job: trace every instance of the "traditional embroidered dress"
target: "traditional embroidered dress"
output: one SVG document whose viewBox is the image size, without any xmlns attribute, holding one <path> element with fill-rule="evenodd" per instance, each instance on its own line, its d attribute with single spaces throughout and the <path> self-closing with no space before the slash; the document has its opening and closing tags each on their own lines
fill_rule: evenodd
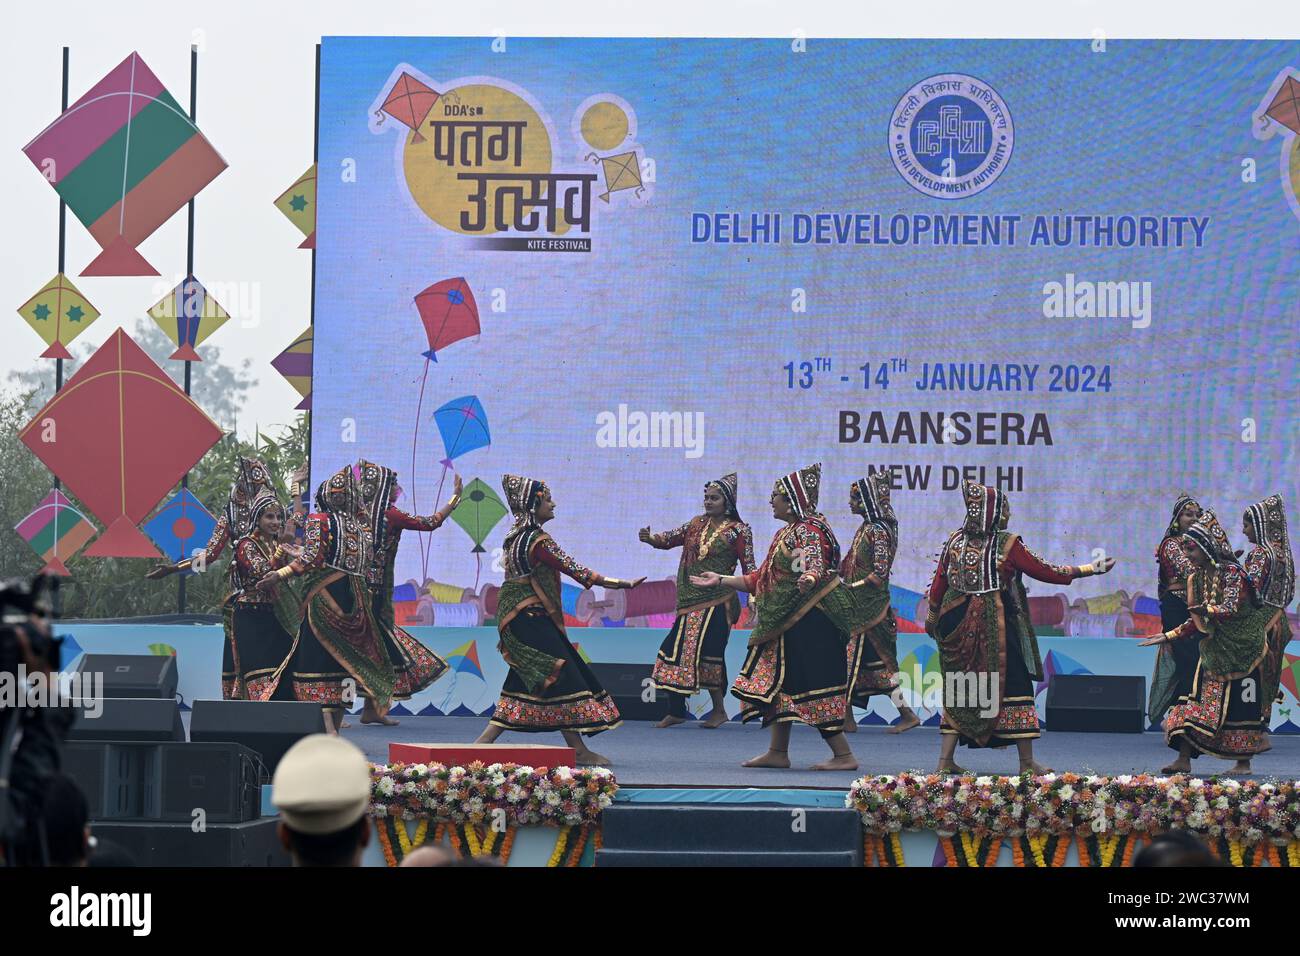
<svg viewBox="0 0 1300 956">
<path fill-rule="evenodd" d="M 375 620 L 366 575 L 372 561 L 370 530 L 359 517 L 359 495 L 351 466 L 346 466 L 319 486 L 315 500 L 319 511 L 306 517 L 303 554 L 288 566 L 292 574 L 301 576 L 299 590 L 303 597 L 299 646 L 293 664 L 292 677 L 296 699 L 316 701 L 335 711 L 350 702 L 345 682 L 350 676 L 356 683 L 355 693 L 369 698 L 381 712 L 386 708 L 395 688 L 395 674 L 386 650 L 380 625 Z"/>
<path fill-rule="evenodd" d="M 275 494 L 266 466 L 259 460 L 242 457 L 238 459 L 236 480 L 232 484 L 226 505 L 218 519 L 205 549 L 204 558 L 205 566 L 210 565 L 217 560 L 231 542 L 236 541 L 254 530 L 255 522 L 252 518 L 252 504 L 266 493 Z M 178 570 L 189 570 L 196 559 L 184 559 L 174 567 Z"/>
<path fill-rule="evenodd" d="M 1065 585 L 1086 574 L 1081 567 L 1048 564 L 1022 543 L 1020 536 L 998 529 L 1007 504 L 1003 492 L 969 481 L 962 487 L 968 515 L 962 529 L 952 534 L 944 544 L 930 589 L 926 629 L 938 646 L 944 679 L 944 701 L 940 732 L 959 735 L 961 744 L 973 747 L 1000 747 L 1040 736 L 1033 683 L 1043 677 L 1040 653 L 1030 618 L 1022 574 L 1049 584 Z"/>
<path fill-rule="evenodd" d="M 786 475 L 775 486 L 790 500 L 795 517 L 775 534 L 761 567 L 745 575 L 746 589 L 754 596 L 755 618 L 746 659 L 730 691 L 742 701 L 742 721 L 761 719 L 763 725 L 799 721 L 815 727 L 826 737 L 841 733 L 855 661 L 846 662 L 846 648 L 857 617 L 855 603 L 839 578 L 840 549 L 831 527 L 817 510 L 820 464 Z M 808 589 L 799 591 L 801 579 Z"/>
<path fill-rule="evenodd" d="M 1244 568 L 1255 594 L 1265 606 L 1285 610 L 1295 596 L 1295 567 L 1283 505 L 1280 496 L 1272 495 L 1253 505 L 1246 511 L 1246 520 L 1250 522 L 1257 542 L 1246 557 Z M 1266 658 L 1261 664 L 1264 686 L 1261 696 L 1263 729 L 1269 729 L 1272 705 L 1278 700 L 1278 687 L 1285 658 L 1285 649 L 1292 637 L 1289 618 L 1283 613 L 1271 617 L 1266 628 Z"/>
<path fill-rule="evenodd" d="M 741 614 L 737 592 L 720 585 L 712 588 L 693 585 L 689 576 L 711 571 L 730 576 L 739 562 L 743 575 L 755 571 L 752 529 L 740 519 L 736 507 L 737 476 L 733 473 L 706 485 L 721 492 L 727 510 L 721 518 L 699 515 L 672 531 L 651 535 L 650 544 L 657 549 L 683 548 L 676 580 L 677 616 L 656 657 L 651 679 L 656 688 L 670 693 L 670 710 L 685 712 L 685 698 L 701 690 L 721 690 L 727 686 L 724 656 L 729 634 Z"/>
<path fill-rule="evenodd" d="M 283 510 L 279 500 L 268 490 L 258 495 L 249 505 L 249 519 L 253 529 L 235 542 L 230 569 L 231 592 L 222 609 L 228 638 L 223 653 L 222 696 L 228 699 L 271 700 L 294 700 L 292 681 L 284 679 L 298 646 L 300 601 L 292 582 L 280 581 L 272 588 L 259 589 L 255 586 L 265 575 L 290 563 L 297 555 L 280 543 L 265 536 L 258 528 L 258 520 L 267 510 Z"/>
<path fill-rule="evenodd" d="M 230 489 L 226 506 L 217 520 L 202 557 L 201 567 L 207 569 L 215 563 L 232 541 L 238 541 L 255 530 L 256 522 L 252 515 L 253 502 L 266 494 L 273 494 L 269 474 L 261 460 L 239 457 L 237 465 L 237 476 Z M 230 699 L 243 699 L 244 689 L 235 658 L 233 645 L 231 603 L 238 591 L 236 563 L 232 561 L 228 569 L 230 582 L 223 608 L 223 672 L 222 677 L 223 697 Z M 198 559 L 192 557 L 181 561 L 172 566 L 173 571 L 184 572 L 192 569 Z"/>
<path fill-rule="evenodd" d="M 1188 620 L 1186 583 L 1195 569 L 1186 551 L 1187 541 L 1179 525 L 1179 517 L 1189 505 L 1201 510 L 1198 502 L 1190 496 L 1182 495 L 1176 500 L 1170 524 L 1156 552 L 1158 571 L 1158 593 L 1163 631 L 1172 632 Z M 1160 723 L 1175 700 L 1189 693 L 1199 655 L 1194 641 L 1185 641 L 1159 645 L 1149 694 L 1148 717 L 1154 723 Z"/>
<path fill-rule="evenodd" d="M 1243 760 L 1270 749 L 1267 728 L 1269 710 L 1279 682 L 1283 644 L 1277 643 L 1289 636 L 1283 608 L 1264 601 L 1251 578 L 1236 559 L 1226 533 L 1212 512 L 1206 511 L 1187 532 L 1187 538 L 1206 555 L 1210 563 L 1195 570 L 1186 584 L 1189 608 L 1204 607 L 1169 634 L 1173 641 L 1194 644 L 1199 656 L 1188 693 L 1180 695 L 1163 720 L 1166 743 L 1175 750 L 1186 740 L 1194 757 L 1203 753 L 1224 759 Z M 1287 594 L 1285 561 L 1277 554 L 1276 535 L 1271 546 L 1262 545 L 1267 537 L 1261 536 L 1261 546 L 1275 554 L 1274 562 L 1256 560 L 1260 583 L 1272 591 L 1267 573 L 1278 572 L 1282 586 L 1270 595 L 1276 600 Z M 1281 502 L 1277 500 L 1275 515 L 1281 516 Z"/>
<path fill-rule="evenodd" d="M 396 625 L 393 604 L 393 591 L 396 559 L 402 530 L 435 531 L 444 523 L 438 516 L 425 517 L 413 516 L 395 507 L 391 502 L 396 493 L 396 471 L 361 459 L 359 466 L 359 490 L 363 516 L 370 529 L 373 541 L 373 557 L 367 572 L 367 581 L 371 594 L 373 616 L 382 632 L 388 658 L 393 663 L 394 675 L 393 700 L 406 700 L 431 684 L 447 670 L 446 662 L 402 628 Z"/>
<path fill-rule="evenodd" d="M 506 578 L 498 595 L 498 648 L 510 668 L 490 724 L 522 732 L 575 731 L 589 736 L 617 727 L 622 721 L 615 703 L 568 640 L 562 612 L 560 574 L 565 574 L 586 588 L 606 582 L 607 578 L 581 565 L 568 556 L 542 528 L 535 512 L 544 483 L 508 474 L 502 479 L 507 501 L 515 520 L 503 543 Z"/>
<path fill-rule="evenodd" d="M 898 521 L 890 503 L 889 475 L 878 471 L 854 483 L 864 507 L 864 521 L 857 531 L 840 568 L 841 578 L 852 588 L 858 608 L 859 617 L 847 648 L 848 662 L 857 661 L 857 673 L 852 688 L 852 704 L 865 708 L 873 694 L 889 694 L 898 687 L 897 660 L 897 624 L 890 602 L 889 580 L 898 545 Z"/>
</svg>

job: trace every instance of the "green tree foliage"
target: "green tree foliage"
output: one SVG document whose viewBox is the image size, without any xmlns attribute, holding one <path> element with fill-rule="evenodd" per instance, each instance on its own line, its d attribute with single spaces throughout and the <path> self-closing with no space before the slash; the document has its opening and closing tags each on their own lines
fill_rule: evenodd
<svg viewBox="0 0 1300 956">
<path fill-rule="evenodd" d="M 192 394 L 200 406 L 226 430 L 222 438 L 195 466 L 188 478 L 189 489 L 216 516 L 225 506 L 239 456 L 259 457 L 267 465 L 283 501 L 288 503 L 287 484 L 290 475 L 306 462 L 308 426 L 305 414 L 298 413 L 292 422 L 259 432 L 252 443 L 239 438 L 234 429 L 237 416 L 254 381 L 247 360 L 239 368 L 221 364 L 219 349 L 205 345 L 203 362 L 192 364 Z M 11 388 L 0 392 L 0 577 L 32 575 L 41 567 L 41 561 L 13 529 L 49 491 L 54 482 L 49 472 L 18 439 L 18 432 L 53 394 L 53 363 L 42 363 L 32 370 L 11 375 Z M 71 574 L 60 590 L 64 618 L 112 618 L 174 613 L 178 610 L 178 579 L 175 575 L 155 582 L 143 577 L 157 562 L 152 559 L 92 558 L 79 554 L 66 562 Z M 226 591 L 229 550 L 203 573 L 186 576 L 186 610 L 192 613 L 218 613 Z M 184 365 L 166 360 L 174 347 L 152 323 L 138 326 L 132 337 L 181 384 Z M 65 363 L 65 381 L 92 350 L 88 347 L 75 351 L 76 359 Z M 65 487 L 64 494 L 102 530 L 102 526 Z M 179 484 L 159 502 L 160 506 L 179 490 Z"/>
</svg>

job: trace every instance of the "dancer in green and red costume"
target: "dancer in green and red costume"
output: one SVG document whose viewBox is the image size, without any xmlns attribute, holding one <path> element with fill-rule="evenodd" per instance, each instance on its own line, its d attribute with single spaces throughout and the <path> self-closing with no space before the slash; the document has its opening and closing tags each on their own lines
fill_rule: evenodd
<svg viewBox="0 0 1300 956">
<path fill-rule="evenodd" d="M 898 521 L 890 502 L 890 478 L 888 472 L 876 472 L 853 483 L 850 492 L 850 510 L 863 519 L 844 558 L 839 573 L 855 594 L 860 616 L 848 648 L 848 658 L 859 662 L 844 725 L 845 732 L 857 732 L 852 707 L 868 708 L 871 695 L 889 694 L 901 717 L 887 732 L 896 735 L 920 725 L 920 720 L 906 703 L 899 687 L 897 656 L 897 624 L 890 601 L 889 580 L 898 545 Z"/>
<path fill-rule="evenodd" d="M 372 533 L 373 558 L 367 573 L 367 582 L 371 592 L 374 618 L 381 629 L 388 656 L 393 665 L 395 677 L 392 701 L 408 699 L 437 680 L 447 669 L 447 662 L 396 624 L 393 601 L 396 558 L 403 530 L 431 532 L 440 528 L 459 503 L 462 486 L 460 475 L 456 475 L 453 495 L 443 507 L 431 516 L 414 516 L 396 507 L 395 501 L 400 491 L 395 470 L 362 459 L 358 463 L 359 493 L 363 519 Z M 377 709 L 368 698 L 360 722 L 395 726 L 400 722 Z"/>
<path fill-rule="evenodd" d="M 1280 497 L 1273 496 L 1247 510 L 1244 526 L 1255 545 L 1244 568 L 1238 561 L 1226 533 L 1212 511 L 1204 511 L 1185 533 L 1194 570 L 1186 585 L 1189 619 L 1174 629 L 1142 642 L 1146 646 L 1183 642 L 1197 654 L 1187 685 L 1163 719 L 1166 742 L 1179 756 L 1161 772 L 1189 773 L 1192 759 L 1203 754 L 1235 762 L 1228 775 L 1249 776 L 1253 756 L 1271 749 L 1268 731 L 1269 714 L 1279 685 L 1285 644 L 1291 635 L 1284 608 L 1294 595 L 1294 570 Z"/>
<path fill-rule="evenodd" d="M 588 748 L 583 738 L 617 727 L 622 722 L 616 704 L 568 639 L 563 618 L 560 574 L 566 575 L 584 587 L 631 588 L 645 581 L 610 578 L 586 568 L 567 555 L 542 526 L 556 515 L 556 504 L 544 482 L 507 474 L 502 483 L 514 521 L 503 542 L 505 579 L 498 595 L 499 650 L 510 667 L 492 718 L 476 743 L 493 743 L 506 729 L 531 733 L 559 731 L 581 765 L 608 765 L 610 759 Z"/>
<path fill-rule="evenodd" d="M 737 475 L 733 473 L 704 485 L 703 513 L 671 531 L 653 534 L 648 526 L 640 530 L 640 540 L 658 549 L 683 548 L 677 575 L 677 616 L 657 655 L 652 674 L 653 685 L 668 696 L 668 714 L 655 726 L 666 727 L 685 722 L 687 698 L 704 688 L 712 699 L 712 709 L 699 726 L 713 729 L 726 722 L 725 695 L 727 684 L 724 655 L 731 630 L 739 618 L 741 607 L 735 591 L 719 586 L 704 588 L 691 583 L 691 575 L 711 571 L 730 575 L 739 563 L 743 575 L 755 570 L 752 531 L 739 517 L 736 504 Z"/>
<path fill-rule="evenodd" d="M 727 587 L 754 595 L 755 619 L 746 660 L 732 686 L 732 694 L 742 700 L 742 720 L 760 720 L 770 731 L 768 751 L 742 764 L 747 767 L 790 768 L 788 749 L 792 725 L 800 721 L 818 729 L 831 751 L 830 759 L 812 766 L 817 770 L 856 770 L 858 765 L 842 729 L 856 662 L 847 660 L 847 649 L 856 614 L 854 600 L 839 577 L 840 548 L 832 530 L 817 508 L 821 469 L 819 464 L 790 473 L 777 481 L 769 498 L 774 518 L 784 523 L 772 540 L 762 566 L 740 577 L 707 571 L 690 578 L 697 587 Z"/>
<path fill-rule="evenodd" d="M 1023 544 L 1019 535 L 1006 531 L 1011 512 L 1006 494 L 996 489 L 965 481 L 962 491 L 967 514 L 962 528 L 952 534 L 944 544 L 930 589 L 926 630 L 938 645 L 944 680 L 939 773 L 966 773 L 954 760 L 958 742 L 973 747 L 1017 746 L 1020 772 L 1047 773 L 1051 770 L 1035 761 L 1032 741 L 1040 736 L 1033 682 L 1044 675 L 1022 575 L 1051 584 L 1066 585 L 1082 577 L 1107 573 L 1114 565 L 1114 558 L 1104 557 L 1094 565 L 1066 566 L 1048 564 Z"/>
<path fill-rule="evenodd" d="M 383 714 L 394 692 L 395 675 L 383 638 L 383 630 L 374 617 L 373 603 L 366 576 L 373 560 L 371 532 L 360 516 L 360 497 L 352 465 L 346 465 L 319 485 L 316 495 L 317 511 L 305 518 L 303 554 L 286 566 L 270 572 L 262 579 L 265 586 L 295 578 L 303 600 L 298 646 L 292 667 L 295 698 L 322 703 L 325 711 L 327 732 L 336 733 L 343 724 L 344 707 L 358 694 L 364 695 L 377 713 Z"/>
<path fill-rule="evenodd" d="M 1163 633 L 1174 631 L 1189 619 L 1186 586 L 1195 569 L 1187 550 L 1190 544 L 1185 534 L 1202 512 L 1200 504 L 1193 497 L 1183 494 L 1175 502 L 1170 523 L 1156 551 L 1158 577 L 1157 588 Z M 1178 698 L 1190 693 L 1192 677 L 1199 657 L 1194 641 L 1165 642 L 1160 645 L 1150 687 L 1147 712 L 1151 722 L 1161 724 L 1169 708 Z"/>
</svg>

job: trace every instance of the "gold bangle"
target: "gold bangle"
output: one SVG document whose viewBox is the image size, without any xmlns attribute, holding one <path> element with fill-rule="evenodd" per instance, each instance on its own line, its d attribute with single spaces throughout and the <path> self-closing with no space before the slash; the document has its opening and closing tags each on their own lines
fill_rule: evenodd
<svg viewBox="0 0 1300 956">
<path fill-rule="evenodd" d="M 454 511 L 458 505 L 460 500 L 460 493 L 454 495 L 448 500 L 447 505 L 449 511 Z"/>
</svg>

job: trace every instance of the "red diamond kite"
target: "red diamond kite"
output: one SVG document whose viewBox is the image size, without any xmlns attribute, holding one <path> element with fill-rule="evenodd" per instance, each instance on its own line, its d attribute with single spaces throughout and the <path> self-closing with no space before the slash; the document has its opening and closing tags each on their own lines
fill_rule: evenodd
<svg viewBox="0 0 1300 956">
<path fill-rule="evenodd" d="M 20 432 L 20 439 L 107 528 L 85 553 L 89 556 L 159 557 L 158 551 L 136 526 L 178 481 L 221 437 L 222 431 L 123 330 L 117 330 L 84 364 Z"/>
<path fill-rule="evenodd" d="M 419 129 L 441 95 L 406 72 L 402 72 L 386 96 L 380 111 L 393 117 L 413 131 L 412 143 L 424 143 L 424 137 L 420 134 Z"/>
<path fill-rule="evenodd" d="M 1293 76 L 1286 76 L 1276 95 L 1265 111 L 1266 115 L 1288 129 L 1293 133 L 1300 134 L 1300 82 Z"/>
</svg>

